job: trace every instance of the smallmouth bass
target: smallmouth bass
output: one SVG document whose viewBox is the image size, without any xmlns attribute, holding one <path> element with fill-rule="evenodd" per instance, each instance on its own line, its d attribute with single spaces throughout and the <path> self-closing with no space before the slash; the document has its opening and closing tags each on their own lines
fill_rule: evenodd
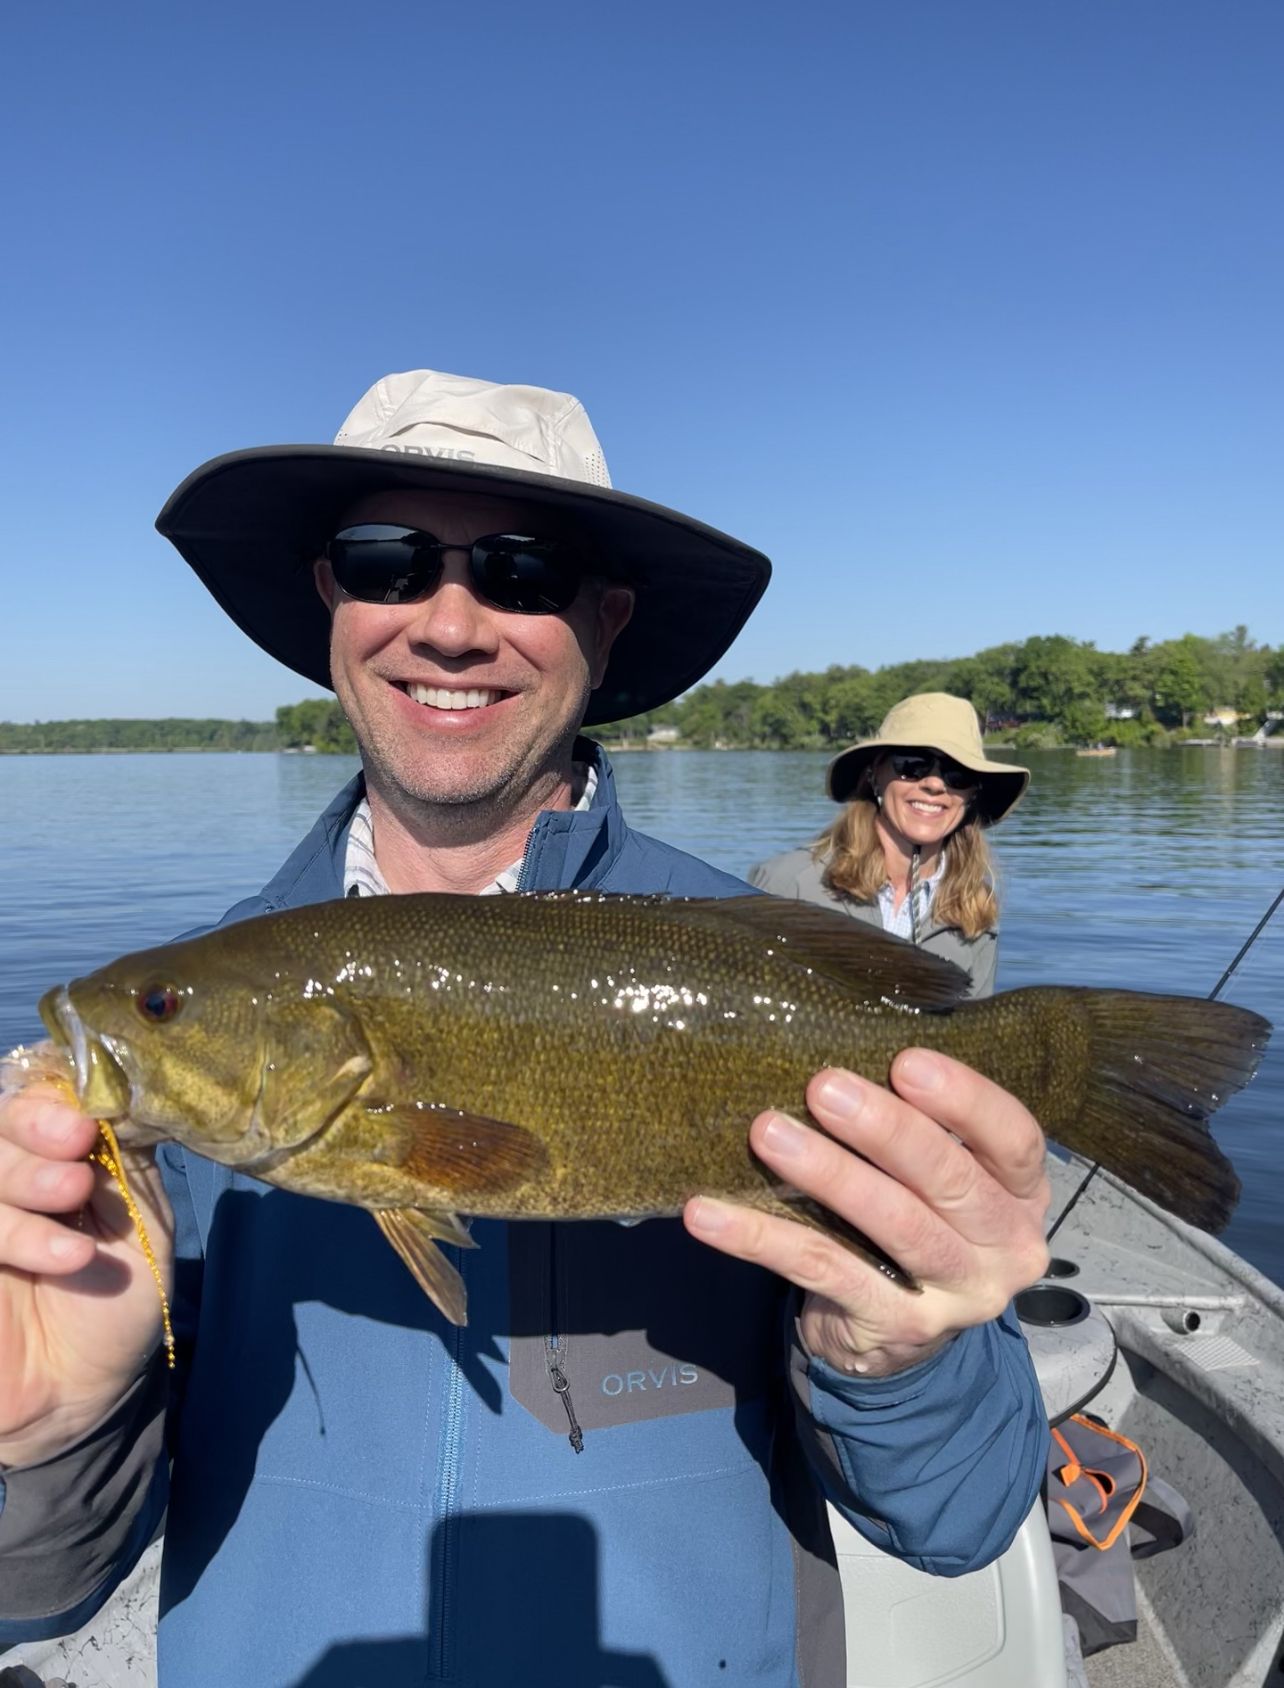
<svg viewBox="0 0 1284 1688">
<path fill-rule="evenodd" d="M 970 1064 L 1019 1097 L 1056 1141 L 1094 1159 L 1173 1212 L 1211 1230 L 1228 1220 L 1240 1186 L 1204 1121 L 1251 1076 L 1271 1028 L 1260 1016 L 1217 1002 L 1115 991 L 1040 986 L 967 1003 L 965 975 L 945 961 L 831 911 L 762 896 L 714 900 L 548 893 L 480 898 L 439 894 L 347 899 L 260 917 L 186 941 L 127 956 L 42 998 L 40 1016 L 73 1067 L 80 1108 L 112 1123 L 122 1146 L 176 1140 L 202 1155 L 289 1190 L 367 1207 L 430 1297 L 454 1323 L 465 1322 L 463 1281 L 435 1243 L 471 1244 L 459 1213 L 513 1219 L 633 1218 L 676 1214 L 693 1194 L 720 1196 L 815 1224 L 903 1278 L 875 1247 L 828 1211 L 782 1186 L 748 1149 L 748 1124 L 768 1106 L 806 1119 L 805 1084 L 823 1066 L 844 1066 L 885 1085 L 893 1056 L 911 1044 L 934 1048 Z"/>
</svg>

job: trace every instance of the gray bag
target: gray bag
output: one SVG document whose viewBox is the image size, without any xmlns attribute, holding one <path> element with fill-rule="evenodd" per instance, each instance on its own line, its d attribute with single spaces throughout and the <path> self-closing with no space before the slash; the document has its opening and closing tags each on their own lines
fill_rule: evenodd
<svg viewBox="0 0 1284 1688">
<path fill-rule="evenodd" d="M 1090 1415 L 1080 1413 L 1053 1429 L 1047 1469 L 1047 1511 L 1064 1612 L 1076 1622 L 1084 1657 L 1112 1645 L 1136 1639 L 1137 1619 L 1133 1562 L 1177 1546 L 1194 1532 L 1194 1518 L 1188 1503 L 1172 1486 L 1148 1473 L 1141 1449 Z"/>
</svg>

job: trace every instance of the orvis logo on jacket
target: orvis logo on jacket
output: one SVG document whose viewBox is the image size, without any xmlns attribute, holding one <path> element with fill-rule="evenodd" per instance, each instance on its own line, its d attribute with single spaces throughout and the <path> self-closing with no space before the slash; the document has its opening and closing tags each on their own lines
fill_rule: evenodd
<svg viewBox="0 0 1284 1688">
<path fill-rule="evenodd" d="M 593 1432 L 641 1420 L 734 1406 L 738 1396 L 763 1394 L 763 1350 L 778 1345 L 784 1284 L 763 1270 L 709 1251 L 690 1237 L 677 1219 L 660 1219 L 638 1225 L 522 1223 L 509 1231 L 510 1389 L 516 1400 L 551 1431 L 566 1435 L 570 1418 L 552 1373 L 559 1372 L 580 1428 Z"/>
</svg>

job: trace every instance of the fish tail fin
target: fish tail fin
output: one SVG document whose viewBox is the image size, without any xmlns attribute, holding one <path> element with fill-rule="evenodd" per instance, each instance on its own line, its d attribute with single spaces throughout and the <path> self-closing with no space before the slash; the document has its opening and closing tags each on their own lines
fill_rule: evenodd
<svg viewBox="0 0 1284 1688">
<path fill-rule="evenodd" d="M 1075 991 L 1088 1041 L 1088 1076 L 1075 1117 L 1042 1120 L 1048 1134 L 1075 1152 L 1089 1157 L 1171 1212 L 1208 1231 L 1218 1231 L 1228 1222 L 1240 1194 L 1240 1180 L 1208 1130 L 1208 1118 L 1252 1077 L 1272 1028 L 1268 1021 L 1244 1009 L 1203 999 L 1100 990 Z"/>
</svg>

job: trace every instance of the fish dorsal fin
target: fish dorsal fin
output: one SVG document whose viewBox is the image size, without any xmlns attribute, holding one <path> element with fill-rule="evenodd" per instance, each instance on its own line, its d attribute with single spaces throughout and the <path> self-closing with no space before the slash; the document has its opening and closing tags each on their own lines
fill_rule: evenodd
<svg viewBox="0 0 1284 1688">
<path fill-rule="evenodd" d="M 948 1011 L 966 997 L 970 983 L 968 974 L 954 964 L 871 925 L 817 905 L 765 895 L 719 899 L 691 899 L 680 906 L 702 924 L 717 928 L 732 928 L 758 936 L 773 957 L 815 971 L 843 986 L 862 1002 L 888 1002 L 914 1008 Z"/>
<path fill-rule="evenodd" d="M 408 1208 L 372 1209 L 372 1215 L 386 1239 L 396 1251 L 424 1291 L 449 1321 L 458 1326 L 466 1325 L 466 1290 L 461 1276 L 436 1245 L 439 1240 L 469 1247 L 476 1246 L 455 1215 Z"/>
<path fill-rule="evenodd" d="M 525 893 L 533 901 L 613 905 L 657 913 L 662 918 L 676 918 L 717 931 L 735 930 L 763 940 L 764 950 L 783 961 L 815 971 L 843 986 L 859 1001 L 872 1004 L 888 1002 L 909 1008 L 948 1010 L 967 997 L 970 986 L 969 974 L 954 964 L 871 925 L 826 907 L 768 895 L 751 895 L 719 899 L 685 899 L 656 894 L 637 895 L 576 891 Z"/>
</svg>

